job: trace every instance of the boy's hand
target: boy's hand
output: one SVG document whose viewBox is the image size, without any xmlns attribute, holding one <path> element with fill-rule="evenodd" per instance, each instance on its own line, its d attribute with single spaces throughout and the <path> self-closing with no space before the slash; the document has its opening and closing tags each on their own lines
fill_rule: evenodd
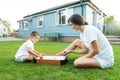
<svg viewBox="0 0 120 80">
<path fill-rule="evenodd" d="M 39 54 L 41 55 L 38 55 L 39 59 L 42 60 L 43 60 L 43 55 Z"/>
<path fill-rule="evenodd" d="M 41 54 L 36 55 L 39 57 L 44 56 Z"/>
<path fill-rule="evenodd" d="M 42 56 L 46 54 L 42 53 L 40 53 L 41 56 L 42 54 Z"/>
</svg>

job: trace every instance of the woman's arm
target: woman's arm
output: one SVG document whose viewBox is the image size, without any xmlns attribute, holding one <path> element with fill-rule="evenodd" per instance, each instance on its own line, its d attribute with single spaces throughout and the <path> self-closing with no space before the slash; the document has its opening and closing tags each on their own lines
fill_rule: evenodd
<svg viewBox="0 0 120 80">
<path fill-rule="evenodd" d="M 75 54 L 87 53 L 88 52 L 88 48 L 85 46 L 84 46 L 79 50 L 66 50 L 67 53 L 77 53 Z"/>
<path fill-rule="evenodd" d="M 66 49 L 61 52 L 63 55 L 64 51 L 66 54 L 71 53 L 81 54 L 82 53 L 88 53 L 88 48 L 82 43 L 84 42 L 82 42 L 74 44 L 74 47 L 70 48 L 71 47 L 67 47 Z M 75 50 L 76 47 L 80 47 L 80 50 Z M 73 41 L 72 45 L 74 43 Z M 78 45 L 79 44 L 81 45 Z"/>
<path fill-rule="evenodd" d="M 82 57 L 90 58 L 96 55 L 97 54 L 99 54 L 99 49 L 98 45 L 97 40 L 95 40 L 91 42 L 92 51 L 86 55 Z"/>
</svg>

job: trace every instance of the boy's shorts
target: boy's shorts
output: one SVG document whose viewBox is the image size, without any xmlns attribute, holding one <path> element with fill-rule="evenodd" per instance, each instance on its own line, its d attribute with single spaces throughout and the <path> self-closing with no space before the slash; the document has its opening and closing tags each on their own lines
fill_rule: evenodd
<svg viewBox="0 0 120 80">
<path fill-rule="evenodd" d="M 21 57 L 17 57 L 15 60 L 18 62 L 24 62 L 23 58 L 25 57 L 23 56 L 19 56 Z"/>
</svg>

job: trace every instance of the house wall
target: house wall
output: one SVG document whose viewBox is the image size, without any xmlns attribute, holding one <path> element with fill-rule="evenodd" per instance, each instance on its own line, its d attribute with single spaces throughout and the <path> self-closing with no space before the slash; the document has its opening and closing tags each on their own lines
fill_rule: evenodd
<svg viewBox="0 0 120 80">
<path fill-rule="evenodd" d="M 55 20 L 56 16 L 55 18 L 56 13 L 52 13 L 44 15 L 43 25 L 44 26 L 40 28 L 40 27 L 35 28 L 37 29 L 33 29 L 37 31 L 42 35 L 40 36 L 44 36 L 44 33 L 49 33 L 56 32 L 60 33 L 60 36 L 76 36 L 80 33 L 78 32 L 77 32 L 71 29 L 72 28 L 68 25 L 56 25 L 56 22 L 55 24 L 56 21 Z M 36 27 L 35 25 L 34 27 Z M 35 24 L 36 24 L 36 23 L 35 22 Z"/>
<path fill-rule="evenodd" d="M 7 27 L 2 24 L 4 23 L 0 23 L 0 34 L 1 38 L 3 35 L 8 36 L 8 28 Z"/>
<path fill-rule="evenodd" d="M 0 37 L 2 37 L 3 36 L 1 24 L 0 25 Z"/>
<path fill-rule="evenodd" d="M 93 22 L 93 17 L 92 12 L 93 14 L 93 9 L 88 6 L 86 6 L 86 10 L 87 8 L 86 13 L 86 20 L 91 26 Z"/>
<path fill-rule="evenodd" d="M 58 17 L 55 15 L 59 14 L 57 12 L 58 10 L 55 11 L 51 11 L 53 12 L 45 14 L 40 14 L 40 16 L 37 16 L 37 15 L 30 20 L 28 20 L 28 28 L 27 30 L 23 30 L 21 25 L 21 27 L 20 26 L 19 33 L 21 37 L 28 37 L 29 37 L 29 36 L 32 31 L 36 31 L 40 33 L 41 36 L 44 36 L 44 33 L 49 33 L 56 32 L 60 33 L 60 37 L 61 41 L 65 41 L 64 40 L 66 41 L 66 39 L 73 40 L 77 37 L 79 37 L 80 31 L 76 31 L 71 28 L 72 27 L 67 24 L 62 25 L 58 25 L 56 17 Z M 82 9 L 80 5 L 78 6 L 72 7 L 73 9 L 73 14 L 81 14 L 87 22 L 91 25 L 93 25 L 93 24 L 97 27 L 102 27 L 98 25 L 100 25 L 100 14 L 98 14 L 96 10 L 93 10 L 90 6 L 86 5 L 83 5 L 83 9 Z M 42 16 L 43 16 L 43 27 L 39 27 L 38 25 L 39 17 Z M 66 9 L 70 7 L 65 7 L 67 8 L 63 8 Z M 18 22 L 21 24 L 22 20 L 21 22 Z M 82 12 L 81 10 L 83 10 L 83 13 Z M 94 15 L 93 13 L 94 11 Z"/>
<path fill-rule="evenodd" d="M 39 27 L 38 24 L 39 16 L 35 17 L 33 17 L 31 21 L 28 21 L 29 25 L 28 30 L 23 30 L 21 25 L 21 27 L 19 30 L 19 33 L 21 37 L 28 37 L 32 31 L 38 31 L 42 37 L 43 35 L 44 37 L 44 33 L 47 33 L 56 32 L 60 33 L 60 36 L 64 36 L 62 37 L 66 36 L 70 37 L 68 36 L 79 36 L 80 32 L 78 31 L 73 30 L 68 24 L 62 25 L 57 25 L 56 22 L 56 16 L 57 12 L 53 12 L 48 14 L 42 15 L 43 17 L 43 27 Z M 81 7 L 79 6 L 75 7 L 73 7 L 73 13 L 76 14 L 81 14 Z M 84 15 L 82 16 L 86 17 L 86 8 L 84 5 L 83 8 L 84 10 L 83 11 Z M 21 24 L 21 22 L 19 23 Z"/>
<path fill-rule="evenodd" d="M 100 30 L 102 31 L 103 27 L 103 24 L 104 20 L 103 15 L 99 14 L 96 10 L 98 9 L 95 10 L 90 7 L 87 5 L 86 8 L 87 9 L 86 12 L 86 20 L 90 25 L 94 25 L 96 27 Z M 94 15 L 93 13 L 94 11 Z"/>
<path fill-rule="evenodd" d="M 86 21 L 86 17 L 88 17 L 86 16 L 86 5 L 83 5 L 82 7 L 81 6 L 78 6 L 78 7 L 74 7 L 73 11 L 74 11 L 74 14 L 79 14 L 82 15 Z M 82 10 L 83 10 L 83 13 L 82 13 Z M 83 9 L 82 8 L 83 8 Z"/>
<path fill-rule="evenodd" d="M 99 30 L 103 31 L 104 23 L 104 19 L 103 15 L 97 14 L 97 20 L 96 25 Z"/>
</svg>

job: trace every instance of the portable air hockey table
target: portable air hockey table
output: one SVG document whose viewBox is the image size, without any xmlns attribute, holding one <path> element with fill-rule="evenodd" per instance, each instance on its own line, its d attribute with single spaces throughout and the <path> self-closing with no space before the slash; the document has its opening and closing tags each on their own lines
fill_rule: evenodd
<svg viewBox="0 0 120 80">
<path fill-rule="evenodd" d="M 36 64 L 44 64 L 57 65 L 65 65 L 68 61 L 68 57 L 66 56 L 59 56 L 53 55 L 55 56 L 51 55 L 50 56 L 48 55 L 46 56 L 36 57 L 33 59 Z"/>
</svg>

